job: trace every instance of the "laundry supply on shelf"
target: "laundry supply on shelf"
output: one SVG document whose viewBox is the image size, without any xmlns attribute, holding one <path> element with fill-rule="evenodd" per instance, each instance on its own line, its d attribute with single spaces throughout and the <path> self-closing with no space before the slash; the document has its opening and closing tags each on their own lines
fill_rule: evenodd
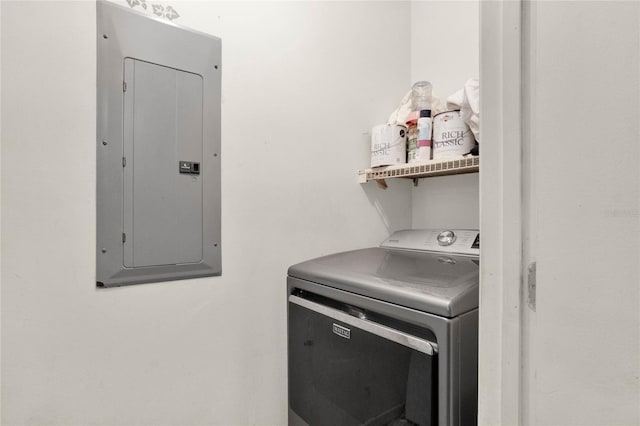
<svg viewBox="0 0 640 426">
<path fill-rule="evenodd" d="M 406 123 L 407 127 L 407 154 L 406 163 L 413 163 L 417 161 L 417 150 L 418 130 L 417 123 L 418 119 L 418 115 L 416 111 L 412 111 L 409 115 Z"/>
<path fill-rule="evenodd" d="M 475 146 L 475 142 L 472 134 L 469 128 L 462 118 L 459 110 L 443 112 L 437 115 L 433 118 L 433 159 L 438 160 L 452 158 L 458 158 L 470 153 Z"/>
<path fill-rule="evenodd" d="M 431 144 L 432 132 L 431 111 L 428 109 L 424 109 L 420 111 L 417 123 L 417 129 L 418 133 L 417 142 L 416 161 L 421 162 L 427 161 L 431 159 Z"/>
<path fill-rule="evenodd" d="M 430 159 L 430 142 L 431 138 L 430 131 L 430 125 L 428 126 L 429 135 L 426 137 L 427 128 L 422 129 L 423 144 L 424 146 L 422 150 L 420 148 L 419 139 L 419 124 L 422 111 L 430 111 L 432 95 L 432 84 L 428 81 L 418 81 L 413 86 L 411 92 L 411 111 L 407 118 L 408 137 L 407 158 L 407 163 L 412 163 L 422 161 L 426 161 Z M 423 128 L 425 124 L 425 120 L 422 119 Z M 427 149 L 427 141 L 429 146 Z"/>
<path fill-rule="evenodd" d="M 423 163 L 432 160 L 437 160 L 461 157 L 465 155 L 478 155 L 477 141 L 479 137 L 479 84 L 478 79 L 469 79 L 463 88 L 448 98 L 446 104 L 439 99 L 434 93 L 432 84 L 428 81 L 417 81 L 409 92 L 405 95 L 396 109 L 389 117 L 388 125 L 406 125 L 406 163 Z M 373 153 L 375 149 L 372 144 L 372 164 L 384 165 L 373 160 Z M 386 165 L 397 164 L 386 161 Z"/>
<path fill-rule="evenodd" d="M 406 162 L 406 151 L 407 129 L 404 125 L 388 124 L 382 124 L 372 128 L 371 135 L 371 167 L 376 167 L 402 164 Z"/>
</svg>

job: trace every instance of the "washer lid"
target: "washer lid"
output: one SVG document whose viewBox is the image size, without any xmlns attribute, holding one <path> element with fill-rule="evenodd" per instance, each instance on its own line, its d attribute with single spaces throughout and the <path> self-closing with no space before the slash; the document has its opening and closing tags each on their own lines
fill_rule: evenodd
<svg viewBox="0 0 640 426">
<path fill-rule="evenodd" d="M 475 257 L 455 255 L 447 253 L 426 252 L 383 248 L 369 248 L 330 255 L 300 263 L 289 268 L 289 276 L 298 278 L 430 313 L 450 318 L 455 317 L 478 307 L 479 260 Z"/>
</svg>

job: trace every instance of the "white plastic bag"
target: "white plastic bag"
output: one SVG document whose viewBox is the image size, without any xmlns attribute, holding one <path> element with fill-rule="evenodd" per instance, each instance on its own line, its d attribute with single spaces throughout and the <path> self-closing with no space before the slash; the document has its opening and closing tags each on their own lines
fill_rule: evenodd
<svg viewBox="0 0 640 426">
<path fill-rule="evenodd" d="M 401 99 L 400 103 L 396 109 L 391 114 L 388 120 L 388 124 L 393 125 L 397 124 L 404 125 L 406 124 L 406 119 L 411 111 L 411 90 Z"/>
<path fill-rule="evenodd" d="M 447 109 L 452 110 L 460 110 L 461 117 L 471 130 L 477 142 L 480 142 L 480 130 L 479 126 L 480 122 L 479 101 L 479 79 L 468 79 L 463 88 L 447 98 Z"/>
</svg>

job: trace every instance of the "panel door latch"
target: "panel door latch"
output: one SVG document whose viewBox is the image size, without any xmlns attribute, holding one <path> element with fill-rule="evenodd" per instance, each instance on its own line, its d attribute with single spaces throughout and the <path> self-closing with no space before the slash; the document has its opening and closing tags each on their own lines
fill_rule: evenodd
<svg viewBox="0 0 640 426">
<path fill-rule="evenodd" d="M 200 163 L 195 162 L 183 161 L 179 161 L 179 173 L 186 174 L 199 175 L 200 173 Z"/>
</svg>

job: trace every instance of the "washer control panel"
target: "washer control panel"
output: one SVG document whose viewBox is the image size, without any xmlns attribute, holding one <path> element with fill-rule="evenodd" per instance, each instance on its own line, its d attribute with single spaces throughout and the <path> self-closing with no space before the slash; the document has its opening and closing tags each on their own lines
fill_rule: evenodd
<svg viewBox="0 0 640 426">
<path fill-rule="evenodd" d="M 424 229 L 422 230 L 406 230 L 396 231 L 380 245 L 384 248 L 390 248 L 421 251 L 430 251 L 457 254 L 471 255 L 478 256 L 480 252 L 480 236 L 478 230 L 468 230 L 450 229 L 438 230 Z"/>
</svg>

